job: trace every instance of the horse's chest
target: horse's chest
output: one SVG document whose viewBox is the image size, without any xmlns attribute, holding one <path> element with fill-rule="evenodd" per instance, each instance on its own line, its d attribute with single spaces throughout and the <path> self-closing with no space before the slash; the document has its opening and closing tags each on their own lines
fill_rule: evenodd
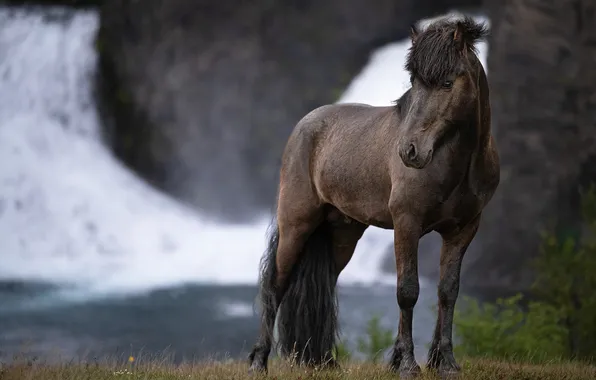
<svg viewBox="0 0 596 380">
<path fill-rule="evenodd" d="M 433 230 L 440 233 L 459 229 L 465 225 L 476 216 L 478 208 L 478 199 L 472 195 L 469 191 L 463 190 L 453 194 L 450 198 L 439 204 L 428 212 L 425 222 L 425 234 Z"/>
</svg>

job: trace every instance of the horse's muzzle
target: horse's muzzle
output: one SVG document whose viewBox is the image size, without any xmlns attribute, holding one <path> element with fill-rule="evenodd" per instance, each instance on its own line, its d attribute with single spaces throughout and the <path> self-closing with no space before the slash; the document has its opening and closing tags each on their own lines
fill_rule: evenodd
<svg viewBox="0 0 596 380">
<path fill-rule="evenodd" d="M 410 142 L 402 145 L 399 151 L 399 154 L 405 166 L 410 168 L 421 169 L 425 167 L 432 159 L 433 150 L 431 148 L 429 151 L 421 153 L 417 146 L 414 142 Z"/>
</svg>

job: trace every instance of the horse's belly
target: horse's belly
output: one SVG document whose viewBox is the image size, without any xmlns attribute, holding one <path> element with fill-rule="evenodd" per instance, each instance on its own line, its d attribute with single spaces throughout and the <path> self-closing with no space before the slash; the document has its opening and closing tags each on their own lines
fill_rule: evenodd
<svg viewBox="0 0 596 380">
<path fill-rule="evenodd" d="M 362 199 L 349 201 L 340 199 L 331 199 L 329 203 L 331 204 L 348 217 L 364 224 L 386 229 L 392 229 L 393 227 L 392 218 L 386 202 L 381 202 L 378 200 L 366 199 Z"/>
<path fill-rule="evenodd" d="M 388 207 L 391 185 L 388 175 L 379 168 L 349 160 L 328 159 L 322 160 L 314 169 L 314 183 L 320 199 L 324 202 L 332 205 L 349 217 L 367 225 L 377 226 L 381 228 L 392 228 L 392 218 Z M 350 157 L 348 153 L 338 155 L 344 157 Z"/>
</svg>

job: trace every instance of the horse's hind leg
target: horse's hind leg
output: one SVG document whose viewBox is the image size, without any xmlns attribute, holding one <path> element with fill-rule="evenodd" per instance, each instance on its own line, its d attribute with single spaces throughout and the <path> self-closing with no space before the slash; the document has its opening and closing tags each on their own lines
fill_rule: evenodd
<svg viewBox="0 0 596 380">
<path fill-rule="evenodd" d="M 283 201 L 280 199 L 279 205 L 278 220 L 279 229 L 280 233 L 278 251 L 276 257 L 276 266 L 277 276 L 276 278 L 277 300 L 278 305 L 283 298 L 288 284 L 288 280 L 299 258 L 304 246 L 310 235 L 320 224 L 323 220 L 323 208 L 313 196 L 295 203 L 288 199 Z"/>
<path fill-rule="evenodd" d="M 332 229 L 333 253 L 336 269 L 336 277 L 335 281 L 337 282 L 339 276 L 351 259 L 355 251 L 358 242 L 367 228 L 368 226 L 352 219 L 346 218 L 345 219 L 342 214 L 342 220 L 331 222 Z M 337 366 L 338 364 L 335 360 L 329 363 L 332 366 Z"/>
<path fill-rule="evenodd" d="M 367 228 L 368 226 L 348 217 L 344 216 L 339 210 L 335 209 L 327 214 L 327 219 L 330 223 L 332 228 L 333 244 L 333 253 L 338 277 L 345 268 L 351 259 L 354 253 L 358 242 Z"/>
<path fill-rule="evenodd" d="M 265 305 L 262 318 L 260 335 L 255 346 L 249 356 L 251 371 L 266 371 L 268 359 L 272 346 L 272 340 L 275 318 L 280 304 L 286 291 L 289 278 L 307 239 L 322 221 L 323 213 L 322 207 L 312 192 L 308 191 L 299 192 L 297 187 L 293 187 L 293 191 L 285 193 L 281 187 L 278 204 L 276 236 L 270 242 L 268 255 L 265 263 L 268 268 L 265 272 L 260 291 L 266 295 L 271 294 Z"/>
<path fill-rule="evenodd" d="M 440 262 L 440 279 L 438 289 L 438 314 L 432 342 L 429 350 L 427 367 L 437 369 L 443 374 L 458 372 L 460 368 L 454 357 L 452 342 L 452 328 L 455 304 L 458 297 L 461 265 L 466 250 L 476 234 L 479 225 L 480 215 L 455 234 L 444 234 Z"/>
</svg>

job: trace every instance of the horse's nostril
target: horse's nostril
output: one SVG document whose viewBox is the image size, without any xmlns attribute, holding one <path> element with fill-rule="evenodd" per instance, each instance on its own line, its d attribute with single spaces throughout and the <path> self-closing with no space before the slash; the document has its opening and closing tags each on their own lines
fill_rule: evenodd
<svg viewBox="0 0 596 380">
<path fill-rule="evenodd" d="M 407 151 L 407 155 L 408 159 L 413 160 L 415 157 L 416 159 L 416 149 L 414 145 L 412 144 L 410 144 Z"/>
</svg>

